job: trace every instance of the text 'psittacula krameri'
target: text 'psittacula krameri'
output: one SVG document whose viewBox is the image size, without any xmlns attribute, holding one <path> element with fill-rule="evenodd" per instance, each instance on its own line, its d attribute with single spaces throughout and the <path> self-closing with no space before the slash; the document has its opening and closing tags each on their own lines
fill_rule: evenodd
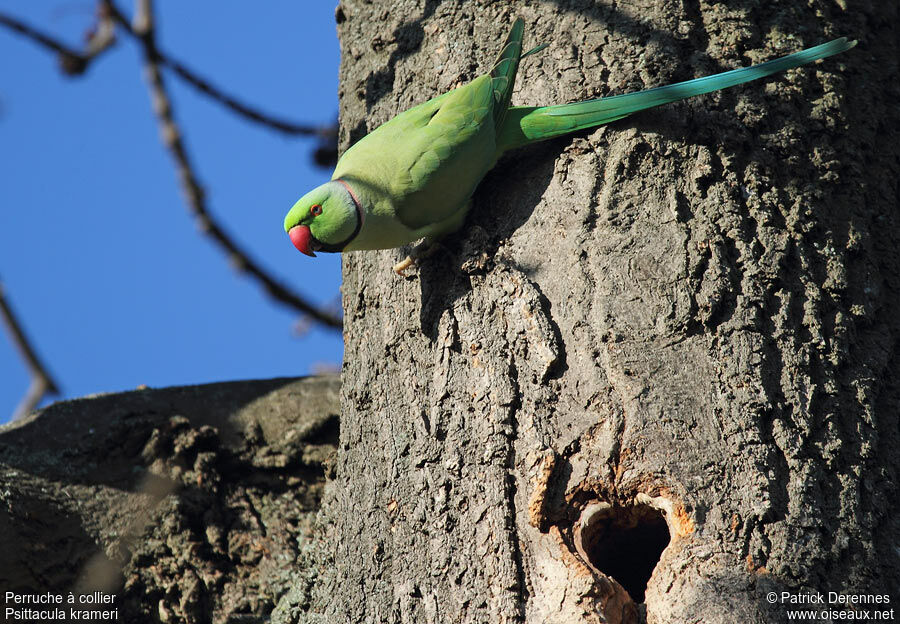
<svg viewBox="0 0 900 624">
<path fill-rule="evenodd" d="M 509 106 L 520 59 L 545 47 L 540 46 L 522 55 L 523 20 L 517 19 L 492 70 L 468 83 L 395 116 L 353 145 L 340 157 L 331 180 L 304 195 L 286 215 L 283 226 L 297 249 L 312 257 L 315 251 L 335 252 L 393 248 L 424 238 L 426 245 L 462 227 L 476 187 L 505 151 L 616 120 L 638 111 L 747 82 L 852 49 L 856 42 L 842 38 L 758 65 L 634 93 L 560 105 L 537 107 Z M 409 258 L 395 267 L 399 273 L 413 261 Z"/>
</svg>

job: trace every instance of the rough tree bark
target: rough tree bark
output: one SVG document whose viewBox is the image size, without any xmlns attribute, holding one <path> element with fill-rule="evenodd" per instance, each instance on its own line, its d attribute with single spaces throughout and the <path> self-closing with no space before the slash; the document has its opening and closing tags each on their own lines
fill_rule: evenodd
<svg viewBox="0 0 900 624">
<path fill-rule="evenodd" d="M 0 427 L 0 601 L 6 621 L 52 621 L 55 615 L 29 616 L 9 595 L 69 594 L 91 595 L 96 591 L 111 593 L 118 622 L 184 624 L 264 621 L 295 577 L 294 563 L 310 529 L 337 440 L 340 382 L 334 375 L 315 378 L 244 381 L 109 394 L 56 403 L 27 418 Z"/>
<path fill-rule="evenodd" d="M 340 96 L 343 149 L 390 116 L 488 70 L 515 15 L 526 19 L 526 46 L 550 41 L 550 49 L 523 62 L 514 103 L 547 104 L 631 91 L 759 62 L 846 34 L 861 41 L 852 52 L 775 78 L 640 114 L 599 130 L 552 142 L 506 157 L 481 185 L 465 229 L 405 280 L 389 270 L 406 251 L 348 254 L 344 259 L 345 356 L 339 459 L 323 505 L 318 578 L 282 602 L 283 612 L 305 621 L 372 622 L 753 622 L 784 621 L 787 605 L 766 600 L 768 591 L 890 594 L 891 607 L 900 599 L 897 503 L 898 439 L 898 267 L 898 19 L 896 2 L 846 6 L 839 2 L 583 2 L 461 3 L 343 0 L 336 11 L 343 53 Z"/>
</svg>

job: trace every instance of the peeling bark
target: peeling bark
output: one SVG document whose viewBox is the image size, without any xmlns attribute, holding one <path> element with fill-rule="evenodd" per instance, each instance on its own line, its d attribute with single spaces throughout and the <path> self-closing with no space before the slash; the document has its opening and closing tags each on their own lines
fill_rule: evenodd
<svg viewBox="0 0 900 624">
<path fill-rule="evenodd" d="M 515 14 L 526 19 L 526 47 L 547 41 L 552 47 L 523 61 L 514 104 L 558 103 L 652 87 L 774 58 L 845 34 L 860 39 L 858 48 L 814 66 L 633 116 L 607 127 L 516 152 L 503 159 L 480 186 L 465 228 L 406 280 L 389 271 L 406 249 L 344 256 L 345 357 L 339 458 L 321 513 L 320 570 L 309 605 L 291 616 L 315 622 L 781 622 L 787 606 L 766 601 L 767 592 L 886 593 L 900 601 L 898 494 L 898 300 L 898 20 L 896 4 L 841 9 L 836 2 L 590 4 L 573 0 L 520 4 L 342 1 L 337 14 L 343 53 L 341 73 L 341 139 L 344 148 L 393 115 L 488 69 Z M 643 604 L 637 604 L 601 561 L 629 543 L 633 565 L 650 573 Z M 657 559 L 643 551 L 664 517 L 669 542 Z"/>
</svg>

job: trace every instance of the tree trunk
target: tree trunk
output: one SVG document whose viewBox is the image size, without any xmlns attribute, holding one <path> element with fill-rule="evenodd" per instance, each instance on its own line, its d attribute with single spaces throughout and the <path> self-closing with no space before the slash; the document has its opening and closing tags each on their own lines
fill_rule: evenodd
<svg viewBox="0 0 900 624">
<path fill-rule="evenodd" d="M 408 249 L 344 255 L 345 359 L 339 456 L 321 515 L 323 567 L 313 589 L 307 619 L 330 622 L 782 622 L 799 594 L 837 595 L 887 594 L 890 602 L 859 609 L 892 608 L 900 600 L 899 523 L 897 518 L 898 428 L 898 248 L 898 19 L 896 2 L 843 9 L 841 2 L 589 3 L 572 0 L 525 4 L 343 1 L 336 11 L 342 43 L 341 122 L 344 148 L 390 117 L 489 69 L 515 16 L 526 19 L 526 48 L 549 41 L 549 49 L 522 62 L 514 104 L 552 104 L 638 90 L 760 62 L 844 35 L 860 39 L 858 48 L 810 67 L 626 118 L 613 125 L 510 154 L 481 183 L 465 228 L 407 279 L 389 269 Z"/>
</svg>

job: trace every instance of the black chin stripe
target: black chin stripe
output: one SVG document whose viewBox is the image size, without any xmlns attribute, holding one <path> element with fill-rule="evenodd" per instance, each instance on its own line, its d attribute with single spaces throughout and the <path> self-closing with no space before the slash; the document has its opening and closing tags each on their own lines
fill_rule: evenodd
<svg viewBox="0 0 900 624">
<path fill-rule="evenodd" d="M 357 215 L 357 222 L 353 231 L 346 239 L 336 244 L 330 244 L 324 243 L 312 237 L 319 248 L 313 251 L 320 251 L 334 253 L 338 253 L 343 251 L 344 247 L 358 235 L 362 227 L 365 216 L 364 210 L 352 189 L 347 182 L 339 178 L 332 181 L 341 183 L 345 187 L 354 203 Z"/>
</svg>

